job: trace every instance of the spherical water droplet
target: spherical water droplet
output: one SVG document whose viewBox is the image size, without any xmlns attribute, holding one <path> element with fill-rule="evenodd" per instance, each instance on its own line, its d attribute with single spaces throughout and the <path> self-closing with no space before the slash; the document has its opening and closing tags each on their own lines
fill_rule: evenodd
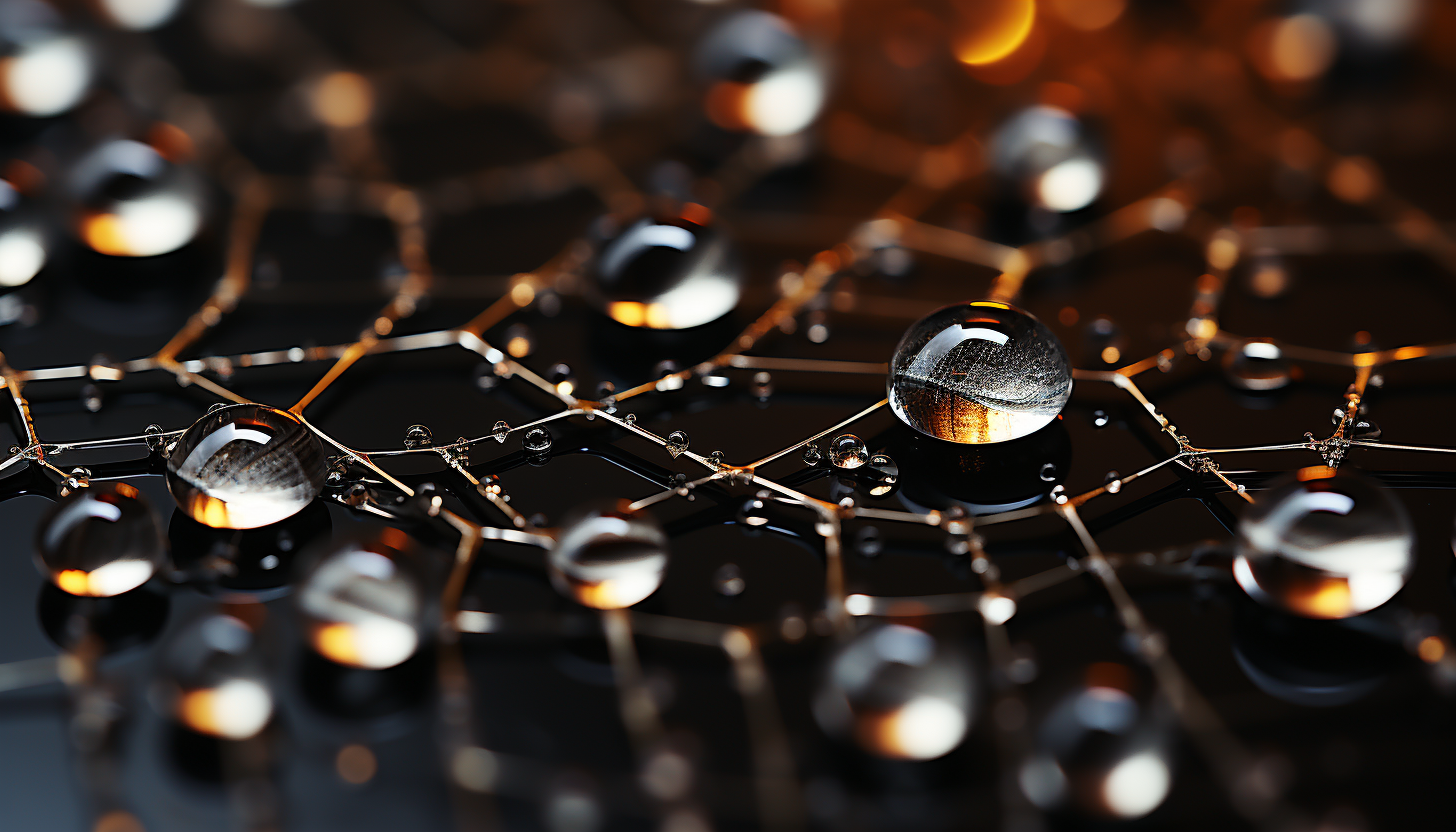
<svg viewBox="0 0 1456 832">
<path fill-rule="evenodd" d="M 865 751 L 890 759 L 925 760 L 941 757 L 959 745 L 966 734 L 973 714 L 972 668 L 964 653 L 918 629 L 896 624 L 879 624 L 864 630 L 842 645 L 834 655 L 814 707 L 815 717 L 827 732 L 849 736 Z"/>
<path fill-rule="evenodd" d="M 1119 493 L 1123 485 L 1120 474 L 1116 471 L 1108 471 L 1104 478 L 1105 487 L 1108 493 Z"/>
<path fill-rule="evenodd" d="M 689 446 L 689 437 L 684 431 L 678 430 L 670 433 L 666 441 L 666 449 L 673 458 L 677 458 L 681 454 L 687 450 Z"/>
<path fill-rule="evenodd" d="M 769 136 L 788 136 L 802 132 L 819 116 L 828 93 L 828 73 L 822 61 L 784 18 L 759 10 L 741 10 L 721 19 L 696 49 L 696 70 L 707 86 L 705 105 L 709 118 L 722 129 L 753 132 Z"/>
<path fill-rule="evenodd" d="M 406 432 L 404 442 L 405 447 L 409 449 L 418 449 L 428 447 L 432 444 L 432 435 L 430 430 L 426 426 L 417 424 L 409 427 Z"/>
<path fill-rule="evenodd" d="M 626 326 L 662 330 L 680 330 L 707 324 L 731 312 L 738 303 L 743 277 L 741 258 L 707 208 L 687 203 L 679 211 L 640 218 L 602 243 L 586 274 L 587 296 L 612 319 Z"/>
<path fill-rule="evenodd" d="M 95 597 L 111 597 L 142 586 L 163 564 L 167 555 L 160 524 L 148 503 L 134 486 L 126 483 L 102 482 L 76 489 L 55 504 L 40 521 L 36 538 L 37 563 L 50 580 L 62 590 L 73 595 Z"/>
<path fill-rule="evenodd" d="M 408 537 L 395 529 L 387 529 L 374 539 L 329 543 L 300 585 L 296 599 L 311 646 L 323 657 L 349 667 L 380 669 L 396 666 L 414 655 L 425 633 L 425 588 L 418 555 Z"/>
<path fill-rule="evenodd" d="M 544 428 L 536 427 L 527 431 L 523 439 L 523 445 L 526 450 L 533 453 L 545 453 L 552 447 L 553 441 L 551 434 Z"/>
<path fill-rule="evenodd" d="M 753 376 L 750 387 L 750 391 L 753 396 L 761 400 L 766 399 L 772 395 L 773 391 L 772 377 L 771 374 L 765 371 L 760 371 Z"/>
<path fill-rule="evenodd" d="M 723 466 L 725 457 L 723 452 L 720 449 L 710 452 L 709 459 L 712 464 L 719 467 Z"/>
<path fill-rule="evenodd" d="M 968 444 L 1000 442 L 1028 435 L 1052 422 L 1070 397 L 1072 387 L 1071 368 L 1065 349 L 1045 326 L 1030 314 L 1005 304 L 988 301 L 945 307 L 911 326 L 897 346 L 891 365 L 888 387 L 890 405 L 900 419 L 922 433 L 939 439 Z"/>
<path fill-rule="evenodd" d="M 802 459 L 807 466 L 817 466 L 822 460 L 822 455 L 820 450 L 817 445 L 811 444 L 805 446 Z"/>
<path fill-rule="evenodd" d="M 1046 463 L 1041 466 L 1039 475 L 1042 480 L 1048 482 L 1054 482 L 1057 478 L 1057 466 L 1053 463 Z"/>
<path fill-rule="evenodd" d="M 668 540 L 657 521 L 648 514 L 630 511 L 624 501 L 614 505 L 581 509 L 564 521 L 548 556 L 548 564 L 552 583 L 559 591 L 586 606 L 598 609 L 629 608 L 655 592 L 661 584 L 668 557 Z"/>
<path fill-rule="evenodd" d="M 1024 109 L 1002 125 L 991 138 L 990 158 L 993 169 L 1030 204 L 1055 212 L 1071 212 L 1089 206 L 1102 192 L 1105 179 L 1105 155 L 1085 125 L 1071 113 L 1053 106 L 1039 105 Z"/>
<path fill-rule="evenodd" d="M 867 467 L 867 471 L 871 479 L 869 491 L 872 496 L 883 496 L 890 493 L 898 482 L 899 478 L 899 466 L 890 456 L 882 454 L 877 454 L 870 457 Z"/>
<path fill-rule="evenodd" d="M 1130 819 L 1146 815 L 1163 803 L 1172 783 L 1171 734 L 1165 707 L 1155 700 L 1145 702 L 1117 685 L 1131 687 L 1132 671 L 1117 665 L 1098 664 L 1088 671 L 1090 678 L 1052 708 L 1037 732 L 1034 750 L 1022 766 L 1018 778 L 1024 794 L 1043 810 L 1072 810 L 1099 818 Z"/>
<path fill-rule="evenodd" d="M 129 140 L 112 140 L 100 146 L 73 166 L 70 186 L 74 201 L 73 216 L 75 231 L 82 241 L 101 254 L 123 257 L 149 257 L 169 253 L 191 242 L 203 225 L 205 206 L 204 190 L 198 178 L 191 170 L 170 162 L 149 145 Z"/>
<path fill-rule="evenodd" d="M 743 503 L 737 515 L 738 522 L 750 527 L 759 527 L 767 524 L 769 520 L 766 510 L 766 504 L 763 499 L 755 497 L 747 500 Z"/>
<path fill-rule="evenodd" d="M 1234 577 L 1251 597 L 1270 606 L 1309 618 L 1339 619 L 1361 614 L 1384 604 L 1401 589 L 1415 567 L 1414 532 L 1404 506 L 1376 481 L 1350 472 L 1319 467 L 1300 470 L 1295 478 L 1265 493 L 1241 515 L 1237 531 Z"/>
<path fill-rule="evenodd" d="M 869 459 L 868 449 L 862 439 L 852 434 L 842 434 L 831 440 L 829 448 L 829 461 L 836 467 L 843 469 L 855 469 L 864 465 Z"/>
<path fill-rule="evenodd" d="M 1099 410 L 1095 410 L 1093 413 L 1093 423 L 1094 427 L 1101 428 L 1107 426 L 1110 421 L 1110 417 L 1105 411 Z"/>
<path fill-rule="evenodd" d="M 103 398 L 101 390 L 95 384 L 87 384 L 83 386 L 80 394 L 83 405 L 89 412 L 96 413 L 101 409 L 103 402 Z"/>
<path fill-rule="evenodd" d="M 881 553 L 883 546 L 879 530 L 872 526 L 866 526 L 857 532 L 855 538 L 855 548 L 858 553 L 866 557 L 874 557 Z"/>
<path fill-rule="evenodd" d="M 47 234 L 36 211 L 22 195 L 6 181 L 0 179 L 0 253 L 5 254 L 0 259 L 0 292 L 5 292 L 28 283 L 45 266 L 48 256 Z"/>
<path fill-rule="evenodd" d="M 504 443 L 510 432 L 510 427 L 506 421 L 497 421 L 492 428 L 492 437 L 499 443 Z"/>
<path fill-rule="evenodd" d="M 196 521 L 217 528 L 247 529 L 278 522 L 299 512 L 319 494 L 327 474 L 323 447 L 315 434 L 291 413 L 257 404 L 236 404 L 211 412 L 192 425 L 175 444 L 167 460 L 167 484 L 179 507 Z"/>
<path fill-rule="evenodd" d="M 1064 485 L 1059 484 L 1052 488 L 1049 495 L 1053 502 L 1059 505 L 1067 504 L 1069 498 L 1066 496 L 1066 490 Z"/>
<path fill-rule="evenodd" d="M 742 594 L 746 587 L 746 583 L 738 566 L 732 563 L 725 563 L 715 572 L 713 580 L 715 590 L 721 595 L 729 597 L 734 597 Z"/>
<path fill-rule="evenodd" d="M 46 4 L 9 3 L 5 22 L 5 100 L 0 104 L 5 110 L 32 117 L 50 117 L 69 110 L 83 99 L 91 86 L 94 71 L 92 53 L 85 42 L 63 30 L 59 16 Z"/>
<path fill-rule="evenodd" d="M 1222 358 L 1222 367 L 1226 378 L 1237 388 L 1252 391 L 1265 391 L 1278 389 L 1286 386 L 1292 381 L 1292 369 L 1279 346 L 1271 341 L 1259 339 L 1251 339 L 1228 349 Z"/>
<path fill-rule="evenodd" d="M 219 612 L 209 612 L 175 629 L 172 638 L 164 648 L 164 666 L 170 685 L 172 713 L 182 725 L 196 732 L 225 739 L 240 740 L 255 736 L 267 725 L 273 713 L 274 701 L 259 653 L 258 636 L 253 627 L 241 618 Z"/>
<path fill-rule="evenodd" d="M 635 426 L 637 422 L 637 415 L 634 413 L 630 413 L 626 415 L 624 422 L 631 426 Z"/>
</svg>

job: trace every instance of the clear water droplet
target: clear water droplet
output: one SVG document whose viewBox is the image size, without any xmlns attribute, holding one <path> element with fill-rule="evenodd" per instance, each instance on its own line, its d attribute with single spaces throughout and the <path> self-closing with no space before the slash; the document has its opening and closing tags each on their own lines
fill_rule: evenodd
<svg viewBox="0 0 1456 832">
<path fill-rule="evenodd" d="M 666 441 L 666 448 L 672 458 L 676 458 L 688 449 L 689 445 L 689 437 L 684 431 L 678 430 L 670 433 Z"/>
<path fill-rule="evenodd" d="M 507 422 L 502 420 L 495 423 L 492 430 L 492 437 L 499 443 L 504 443 L 509 435 L 510 427 Z"/>
<path fill-rule="evenodd" d="M 415 571 L 420 562 L 408 537 L 391 530 L 377 538 L 363 541 L 350 540 L 338 545 L 315 564 L 300 585 L 296 598 L 310 644 L 319 655 L 344 666 L 377 670 L 396 666 L 413 656 L 425 636 L 425 577 Z"/>
<path fill-rule="evenodd" d="M 165 561 L 166 547 L 161 526 L 150 506 L 135 487 L 127 483 L 100 482 L 88 487 L 74 489 L 51 508 L 41 520 L 36 541 L 37 560 L 55 585 L 69 594 L 81 596 L 111 597 L 136 588 L 147 581 Z M 76 481 L 89 480 L 89 472 L 79 468 L 71 474 Z"/>
<path fill-rule="evenodd" d="M 851 434 L 841 434 L 833 439 L 830 444 L 829 455 L 830 462 L 836 467 L 848 470 L 856 469 L 864 465 L 869 459 L 868 449 L 863 441 L 858 436 Z"/>
<path fill-rule="evenodd" d="M 432 442 L 432 436 L 430 431 L 425 425 L 415 424 L 406 429 L 404 444 L 406 449 L 417 449 L 430 446 Z"/>
<path fill-rule="evenodd" d="M 587 607 L 609 609 L 630 607 L 654 593 L 661 584 L 668 560 L 668 540 L 660 525 L 648 513 L 628 511 L 624 502 L 606 506 L 592 506 L 579 510 L 565 520 L 547 559 L 551 581 L 559 591 Z"/>
<path fill-rule="evenodd" d="M 1093 411 L 1092 420 L 1094 427 L 1101 428 L 1107 426 L 1110 422 L 1110 417 L 1105 411 L 1100 410 Z"/>
<path fill-rule="evenodd" d="M 543 453 L 549 451 L 553 443 L 552 435 L 544 428 L 536 427 L 527 431 L 523 439 L 523 445 L 527 451 L 534 453 Z"/>
<path fill-rule="evenodd" d="M 867 526 L 857 531 L 855 539 L 855 549 L 861 556 L 872 557 L 879 555 L 883 549 L 883 545 L 879 531 L 875 526 Z"/>
<path fill-rule="evenodd" d="M 766 525 L 769 521 L 766 511 L 766 504 L 763 499 L 756 497 L 745 500 L 737 514 L 738 523 L 754 528 Z"/>
<path fill-rule="evenodd" d="M 771 374 L 765 371 L 760 371 L 753 376 L 751 382 L 750 391 L 753 396 L 761 400 L 769 398 L 774 391 Z"/>
<path fill-rule="evenodd" d="M 802 459 L 807 466 L 817 466 L 822 460 L 822 454 L 817 445 L 811 444 L 805 446 Z"/>
<path fill-rule="evenodd" d="M 625 420 L 626 424 L 631 426 L 635 426 L 637 421 L 637 415 L 634 413 L 630 413 L 626 415 Z"/>
<path fill-rule="evenodd" d="M 716 450 L 711 453 L 709 459 L 715 466 L 722 467 L 724 464 L 724 453 L 720 450 Z"/>
<path fill-rule="evenodd" d="M 1057 469 L 1055 463 L 1046 463 L 1041 466 L 1039 475 L 1042 480 L 1048 482 L 1052 482 L 1056 480 L 1057 476 Z"/>
<path fill-rule="evenodd" d="M 80 393 L 80 397 L 84 407 L 90 412 L 95 413 L 101 409 L 103 402 L 103 396 L 100 388 L 93 384 L 87 383 L 82 389 Z"/>
</svg>

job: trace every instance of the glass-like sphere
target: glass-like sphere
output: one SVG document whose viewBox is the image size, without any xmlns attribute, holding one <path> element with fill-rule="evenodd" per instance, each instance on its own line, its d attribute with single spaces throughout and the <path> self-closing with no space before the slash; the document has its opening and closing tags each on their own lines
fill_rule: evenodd
<svg viewBox="0 0 1456 832">
<path fill-rule="evenodd" d="M 101 145 L 79 161 L 72 171 L 70 186 L 74 209 L 73 220 L 76 234 L 89 247 L 102 254 L 121 257 L 150 257 L 172 252 L 190 243 L 204 224 L 205 196 L 201 182 L 191 170 L 168 160 L 150 145 L 130 140 L 112 140 Z"/>
<path fill-rule="evenodd" d="M 612 319 L 627 326 L 661 330 L 678 330 L 703 325 L 729 314 L 738 304 L 744 271 L 738 251 L 714 222 L 711 211 L 701 206 L 687 203 L 675 214 L 640 218 L 602 243 L 588 273 L 588 296 Z"/>
<path fill-rule="evenodd" d="M 26 207 L 20 193 L 6 181 L 0 179 L 0 292 L 27 284 L 47 263 L 47 240 L 42 226 Z"/>
<path fill-rule="evenodd" d="M 1001 126 L 991 139 L 990 156 L 992 166 L 1002 178 L 1013 185 L 1028 203 L 1053 212 L 1069 212 L 1079 210 L 1093 203 L 1102 191 L 1106 176 L 1104 153 L 1077 116 L 1059 108 L 1039 105 L 1020 111 Z"/>
<path fill-rule="evenodd" d="M 398 530 L 387 529 L 374 539 L 346 541 L 335 545 L 316 562 L 300 586 L 296 597 L 310 643 L 318 653 L 339 664 L 364 669 L 382 669 L 396 666 L 414 655 L 425 634 L 426 597 L 422 579 L 414 567 L 411 540 Z"/>
<path fill-rule="evenodd" d="M 827 675 L 813 706 L 816 718 L 825 732 L 850 737 L 867 752 L 890 759 L 927 760 L 943 756 L 959 745 L 966 734 L 973 716 L 974 696 L 971 665 L 967 657 L 959 650 L 918 629 L 896 624 L 880 624 L 861 632 L 840 647 L 831 659 Z"/>
<path fill-rule="evenodd" d="M 661 586 L 668 559 L 668 538 L 657 521 L 646 513 L 630 511 L 624 500 L 614 505 L 588 507 L 575 513 L 564 522 L 548 555 L 548 565 L 552 583 L 559 591 L 586 606 L 598 609 L 615 609 L 629 607 L 647 598 Z"/>
<path fill-rule="evenodd" d="M 981 301 L 944 307 L 917 322 L 908 329 L 894 352 L 888 380 L 888 397 L 892 409 L 902 421 L 928 436 L 957 443 L 980 444 L 1006 441 L 1031 434 L 1054 420 L 1070 397 L 1072 387 L 1071 366 L 1064 348 L 1050 330 L 1031 314 L 1000 302 Z"/>
<path fill-rule="evenodd" d="M 0 5 L 0 108 L 26 116 L 45 117 L 57 115 L 70 109 L 80 102 L 90 88 L 93 74 L 93 59 L 85 42 L 62 31 L 60 17 L 51 5 L 33 0 L 9 0 Z"/>
<path fill-rule="evenodd" d="M 784 19 L 764 11 L 746 10 L 732 14 L 720 22 L 700 44 L 697 53 L 697 71 L 709 86 L 704 104 L 710 118 L 721 127 L 731 130 L 749 131 L 768 136 L 789 136 L 800 132 L 812 124 L 821 112 L 829 88 L 825 64 Z"/>
<path fill-rule="evenodd" d="M 165 649 L 165 667 L 170 682 L 170 702 L 173 715 L 181 724 L 196 732 L 225 739 L 240 740 L 255 736 L 268 724 L 274 710 L 274 698 L 268 684 L 259 652 L 258 636 L 253 627 L 239 617 L 215 610 L 177 629 Z"/>
<path fill-rule="evenodd" d="M 57 587 L 72 595 L 94 597 L 110 597 L 132 590 L 148 581 L 165 560 L 166 549 L 159 521 L 147 502 L 135 487 L 126 483 L 99 482 L 76 490 L 56 503 L 41 520 L 36 537 L 37 564 Z"/>
<path fill-rule="evenodd" d="M 1163 707 L 1144 701 L 1107 679 L 1090 678 L 1054 707 L 1038 730 L 1035 749 L 1018 772 L 1021 788 L 1031 802 L 1046 810 L 1068 810 L 1096 817 L 1119 819 L 1139 818 L 1155 810 L 1167 796 L 1172 782 L 1170 721 Z M 1114 680 L 1132 677 L 1130 673 L 1115 665 L 1094 665 Z M 1123 673 L 1105 672 L 1114 667 Z"/>
<path fill-rule="evenodd" d="M 1247 594 L 1266 605 L 1308 618 L 1338 619 L 1366 613 L 1390 600 L 1403 586 L 1414 568 L 1414 532 L 1405 508 L 1380 484 L 1354 473 L 1315 466 L 1298 472 L 1294 478 L 1265 493 L 1241 515 L 1237 530 L 1233 575 Z"/>
<path fill-rule="evenodd" d="M 167 460 L 167 483 L 179 507 L 195 520 L 215 528 L 250 529 L 284 520 L 302 510 L 319 494 L 326 476 L 324 448 L 316 435 L 293 414 L 259 404 L 238 404 L 216 409 L 194 423 L 173 446 Z"/>
</svg>

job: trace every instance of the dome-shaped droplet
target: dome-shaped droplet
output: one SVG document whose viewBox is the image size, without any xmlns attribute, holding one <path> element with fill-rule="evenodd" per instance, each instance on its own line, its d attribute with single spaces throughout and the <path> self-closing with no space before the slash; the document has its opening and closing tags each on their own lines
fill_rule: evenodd
<svg viewBox="0 0 1456 832">
<path fill-rule="evenodd" d="M 1222 367 L 1226 378 L 1236 387 L 1252 391 L 1265 391 L 1278 389 L 1287 386 L 1292 379 L 1292 368 L 1278 345 L 1268 340 L 1250 339 L 1228 349 L 1222 360 Z"/>
<path fill-rule="evenodd" d="M 45 265 L 48 258 L 48 247 L 45 233 L 37 216 L 19 192 L 6 181 L 0 179 L 0 292 L 27 284 Z"/>
<path fill-rule="evenodd" d="M 333 545 L 312 567 L 300 586 L 296 597 L 310 643 L 319 654 L 341 665 L 378 670 L 398 665 L 414 655 L 424 635 L 427 609 L 424 579 L 409 539 L 399 530 L 388 529 L 374 539 L 349 541 Z"/>
<path fill-rule="evenodd" d="M 843 469 L 854 469 L 863 466 L 869 459 L 869 454 L 864 441 L 854 434 L 842 434 L 833 438 L 829 445 L 829 460 L 835 467 Z"/>
<path fill-rule="evenodd" d="M 704 106 L 710 119 L 724 129 L 778 136 L 794 135 L 808 127 L 820 114 L 829 88 L 825 65 L 784 19 L 764 11 L 751 10 L 734 13 L 720 22 L 700 44 L 697 51 L 697 70 L 708 85 Z"/>
<path fill-rule="evenodd" d="M 192 425 L 173 446 L 167 461 L 167 483 L 180 508 L 197 521 L 215 528 L 247 529 L 275 523 L 296 514 L 318 496 L 327 474 L 324 450 L 318 437 L 292 413 L 261 405 L 239 403 L 212 411 Z"/>
<path fill-rule="evenodd" d="M 36 540 L 37 562 L 42 570 L 57 587 L 74 596 L 111 597 L 141 586 L 163 565 L 166 553 L 160 522 L 136 487 L 126 483 L 99 482 L 76 490 L 53 506 L 39 524 Z"/>
<path fill-rule="evenodd" d="M 1029 435 L 1053 421 L 1069 399 L 1072 387 L 1071 366 L 1064 348 L 1047 327 L 1029 313 L 1000 302 L 983 301 L 946 307 L 913 324 L 899 342 L 892 360 L 888 382 L 889 402 L 896 415 L 913 428 L 929 436 L 958 443 L 979 444 L 1005 441 Z"/>
<path fill-rule="evenodd" d="M 1020 196 L 1030 204 L 1055 212 L 1075 211 L 1090 205 L 1101 194 L 1106 177 L 1104 153 L 1085 125 L 1073 114 L 1055 107 L 1040 105 L 1022 110 L 1002 125 L 992 137 L 990 151 L 992 166 L 1001 177 L 1019 191 Z"/>
<path fill-rule="evenodd" d="M 703 325 L 727 315 L 738 303 L 744 271 L 736 249 L 713 220 L 710 210 L 689 203 L 676 214 L 640 218 L 603 242 L 587 273 L 588 295 L 611 319 L 628 326 L 662 330 L 678 330 Z"/>
<path fill-rule="evenodd" d="M 1172 780 L 1169 721 L 1164 709 L 1129 692 L 1132 673 L 1119 665 L 1098 664 L 1089 671 L 1089 678 L 1051 709 L 1037 733 L 1035 749 L 1023 764 L 1018 776 L 1023 791 L 1033 804 L 1047 810 L 1068 810 L 1101 818 L 1130 819 L 1144 816 L 1158 807 L 1168 794 Z"/>
<path fill-rule="evenodd" d="M 1338 619 L 1364 613 L 1387 602 L 1402 588 L 1414 567 L 1414 532 L 1405 508 L 1382 485 L 1361 475 L 1316 466 L 1298 472 L 1295 478 L 1259 496 L 1240 518 L 1236 537 L 1237 555 L 1233 569 L 1236 580 L 1251 597 L 1270 606 L 1308 618 Z"/>
<path fill-rule="evenodd" d="M 632 606 L 655 592 L 661 584 L 668 560 L 668 540 L 657 521 L 645 513 L 629 511 L 625 502 L 614 505 L 593 507 L 578 511 L 563 523 L 547 559 L 552 583 L 564 594 L 586 606 L 601 609 L 614 609 Z"/>
<path fill-rule="evenodd" d="M 959 650 L 918 629 L 893 623 L 872 626 L 841 646 L 831 660 L 826 680 L 815 702 L 814 713 L 822 728 L 831 733 L 852 737 L 859 746 L 872 754 L 893 759 L 927 760 L 943 756 L 958 746 L 965 736 L 973 714 L 972 670 L 968 658 Z"/>
<path fill-rule="evenodd" d="M 164 664 L 170 687 L 172 713 L 180 723 L 196 732 L 226 739 L 239 740 L 255 736 L 267 725 L 273 713 L 274 703 L 260 655 L 258 637 L 253 627 L 241 618 L 221 612 L 210 612 L 176 629 L 164 652 Z"/>
<path fill-rule="evenodd" d="M 690 440 L 686 432 L 679 430 L 675 430 L 668 435 L 665 446 L 670 455 L 675 458 L 684 452 L 689 448 Z"/>
<path fill-rule="evenodd" d="M 69 110 L 83 99 L 91 85 L 94 61 L 89 47 L 80 39 L 63 31 L 60 17 L 51 5 L 33 0 L 10 0 L 0 5 L 0 108 L 26 116 L 37 117 L 54 116 Z"/>
<path fill-rule="evenodd" d="M 170 253 L 190 243 L 202 227 L 205 209 L 203 187 L 193 171 L 167 159 L 149 145 L 129 140 L 115 140 L 102 144 L 78 162 L 71 172 L 70 187 L 74 208 L 73 220 L 76 233 L 88 247 L 102 254 L 124 257 L 147 257 Z"/>
</svg>

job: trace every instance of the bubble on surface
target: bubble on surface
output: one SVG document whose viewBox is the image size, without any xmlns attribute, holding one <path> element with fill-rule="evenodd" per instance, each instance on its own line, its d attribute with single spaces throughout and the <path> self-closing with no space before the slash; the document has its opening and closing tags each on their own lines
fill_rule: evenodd
<svg viewBox="0 0 1456 832">
<path fill-rule="evenodd" d="M 1072 387 L 1071 366 L 1064 348 L 1048 328 L 1030 314 L 1001 302 L 983 301 L 945 307 L 912 325 L 896 347 L 887 384 L 891 408 L 902 421 L 930 437 L 965 444 L 986 444 L 1028 436 L 1054 420 L 1070 397 Z"/>
<path fill-rule="evenodd" d="M 842 434 L 831 440 L 829 447 L 829 460 L 835 467 L 843 469 L 856 469 L 866 464 L 870 457 L 864 441 L 854 434 Z"/>
<path fill-rule="evenodd" d="M 551 581 L 560 592 L 586 606 L 598 609 L 628 608 L 648 597 L 661 585 L 668 558 L 668 539 L 658 522 L 648 514 L 631 511 L 625 501 L 603 506 L 591 506 L 577 511 L 564 522 L 548 555 L 548 564 Z"/>
<path fill-rule="evenodd" d="M 1299 470 L 1293 478 L 1263 494 L 1242 514 L 1237 528 L 1234 576 L 1244 591 L 1259 602 L 1307 618 L 1338 619 L 1365 613 L 1387 602 L 1402 588 L 1415 567 L 1414 532 L 1406 509 L 1382 485 L 1361 475 L 1320 466 Z"/>
<path fill-rule="evenodd" d="M 1071 113 L 1056 107 L 1040 105 L 1024 109 L 1001 126 L 992 138 L 990 152 L 992 165 L 998 174 L 1014 185 L 1027 202 L 1052 212 L 1071 212 L 1087 207 L 1101 194 L 1106 176 L 1104 154 L 1083 123 Z"/>
<path fill-rule="evenodd" d="M 687 450 L 689 446 L 689 438 L 685 431 L 677 430 L 670 433 L 666 440 L 666 448 L 672 457 L 676 458 Z"/>
<path fill-rule="evenodd" d="M 257 404 L 235 404 L 212 411 L 188 428 L 172 449 L 167 460 L 167 484 L 179 507 L 196 521 L 215 528 L 248 529 L 279 522 L 299 512 L 319 494 L 327 474 L 323 447 L 317 436 L 292 413 Z"/>
<path fill-rule="evenodd" d="M 58 588 L 72 595 L 94 597 L 111 597 L 142 586 L 165 563 L 166 549 L 159 521 L 149 505 L 136 488 L 126 483 L 100 482 L 74 491 L 56 503 L 40 522 L 36 538 L 36 558 L 41 570 Z"/>
<path fill-rule="evenodd" d="M 173 163 L 149 145 L 129 140 L 114 140 L 102 144 L 75 165 L 69 181 L 74 208 L 73 220 L 77 235 L 89 247 L 102 254 L 121 257 L 151 257 L 175 251 L 193 241 L 203 224 L 205 211 L 203 186 L 191 170 Z"/>
<path fill-rule="evenodd" d="M 550 433 L 544 428 L 537 427 L 528 430 L 523 438 L 523 445 L 527 451 L 534 453 L 545 453 L 551 449 L 553 441 Z"/>
<path fill-rule="evenodd" d="M 729 130 L 754 132 L 767 136 L 789 136 L 801 132 L 818 118 L 828 93 L 828 78 L 824 63 L 784 18 L 762 11 L 752 10 L 735 12 L 717 25 L 697 48 L 697 69 L 708 84 L 705 105 L 709 117 L 719 126 Z"/>
<path fill-rule="evenodd" d="M 969 660 L 960 651 L 921 630 L 897 624 L 880 624 L 863 631 L 840 647 L 831 660 L 825 681 L 813 705 L 816 718 L 827 732 L 851 737 L 864 751 L 890 759 L 926 760 L 944 756 L 960 744 L 970 725 L 973 703 L 972 672 Z"/>
<path fill-rule="evenodd" d="M 176 630 L 174 636 L 166 646 L 164 660 L 171 687 L 172 712 L 180 723 L 196 732 L 225 739 L 240 740 L 256 736 L 270 721 L 274 708 L 274 700 L 261 662 L 257 632 L 243 618 L 217 611 L 209 611 Z"/>
<path fill-rule="evenodd" d="M 1260 339 L 1250 339 L 1229 349 L 1223 356 L 1222 365 L 1225 376 L 1231 384 L 1241 389 L 1253 391 L 1266 391 L 1279 389 L 1288 385 L 1292 379 L 1292 369 L 1279 346 L 1271 341 Z"/>
</svg>

